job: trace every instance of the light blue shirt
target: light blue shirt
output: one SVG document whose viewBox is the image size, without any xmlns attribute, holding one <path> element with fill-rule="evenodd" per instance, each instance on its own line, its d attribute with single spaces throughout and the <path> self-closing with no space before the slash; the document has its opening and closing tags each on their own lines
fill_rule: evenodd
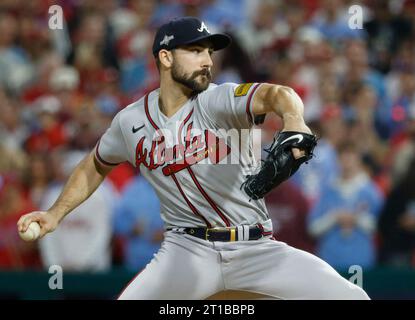
<svg viewBox="0 0 415 320">
<path fill-rule="evenodd" d="M 154 253 L 156 253 L 160 247 L 160 243 L 152 241 L 154 233 L 163 229 L 163 222 L 160 216 L 160 204 L 153 188 L 142 176 L 133 178 L 131 183 L 127 185 L 120 199 L 115 208 L 114 220 L 114 230 L 116 234 L 122 236 L 126 239 L 126 243 L 124 261 L 127 268 L 133 270 L 138 270 L 143 268 L 152 258 Z M 138 223 L 142 226 L 143 233 L 137 236 L 131 234 Z"/>
<path fill-rule="evenodd" d="M 365 174 L 361 174 L 348 183 L 343 183 L 338 180 L 330 184 L 323 188 L 321 197 L 312 210 L 309 216 L 308 221 L 309 230 L 326 225 L 327 227 L 319 232 L 317 248 L 317 255 L 334 267 L 340 269 L 347 269 L 352 265 L 359 265 L 362 267 L 370 267 L 374 265 L 376 256 L 373 240 L 373 235 L 376 222 L 383 200 L 377 188 L 374 184 Z M 346 233 L 341 228 L 336 221 L 335 215 L 338 210 L 346 210 L 354 214 L 359 215 L 357 223 L 350 232 Z"/>
</svg>

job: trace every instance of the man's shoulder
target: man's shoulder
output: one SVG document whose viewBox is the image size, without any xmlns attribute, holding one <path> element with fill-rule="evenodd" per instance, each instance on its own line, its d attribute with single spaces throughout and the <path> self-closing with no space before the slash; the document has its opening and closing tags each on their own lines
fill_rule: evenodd
<svg viewBox="0 0 415 320">
<path fill-rule="evenodd" d="M 242 97 L 248 94 L 251 88 L 255 88 L 258 83 L 252 82 L 248 83 L 244 83 L 224 82 L 226 83 L 216 84 L 213 83 L 208 87 L 209 88 L 200 94 L 215 94 L 219 93 L 227 94 L 231 94 L 236 97 Z"/>
<path fill-rule="evenodd" d="M 219 84 L 211 83 L 207 89 L 199 94 L 199 96 L 203 96 L 201 97 L 213 95 L 222 94 L 233 92 L 234 88 L 238 85 L 234 83 L 226 82 L 228 83 L 223 83 Z"/>
<path fill-rule="evenodd" d="M 232 89 L 236 86 L 238 85 L 238 84 L 230 82 L 227 82 L 219 84 L 211 83 L 206 91 L 216 90 L 225 89 Z"/>
</svg>

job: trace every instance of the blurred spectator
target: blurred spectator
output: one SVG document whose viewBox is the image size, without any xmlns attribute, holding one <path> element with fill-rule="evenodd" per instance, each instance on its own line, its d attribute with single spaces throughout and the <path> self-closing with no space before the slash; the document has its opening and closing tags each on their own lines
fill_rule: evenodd
<svg viewBox="0 0 415 320">
<path fill-rule="evenodd" d="M 346 126 L 342 117 L 342 110 L 337 105 L 327 105 L 318 123 L 314 122 L 310 123 L 313 132 L 320 137 L 319 141 L 314 151 L 314 158 L 308 164 L 301 167 L 291 180 L 300 188 L 300 190 L 304 193 L 310 204 L 314 204 L 322 195 L 327 186 L 335 180 L 339 176 L 338 159 L 336 148 L 345 141 L 346 133 Z"/>
<path fill-rule="evenodd" d="M 212 25 L 218 29 L 225 26 L 230 29 L 233 30 L 237 29 L 248 22 L 249 9 L 248 2 L 257 2 L 259 1 L 237 0 L 208 0 L 201 15 L 201 17 L 208 25 Z"/>
<path fill-rule="evenodd" d="M 234 39 L 230 45 L 226 50 L 215 52 L 213 56 L 214 62 L 212 73 L 215 75 L 214 82 L 220 84 L 227 82 L 241 83 L 244 82 L 252 82 L 260 79 L 256 73 L 255 67 L 250 57 L 242 47 L 240 41 L 236 38 L 232 38 Z M 228 32 L 228 34 L 233 35 Z"/>
<path fill-rule="evenodd" d="M 21 215 L 36 209 L 30 201 L 25 198 L 21 187 L 18 181 L 12 177 L 4 176 L 0 176 L 0 269 L 6 269 L 11 270 L 20 269 L 18 270 L 36 268 L 40 266 L 40 261 L 36 242 L 28 243 L 20 239 L 16 229 L 16 225 Z"/>
<path fill-rule="evenodd" d="M 383 73 L 386 73 L 390 70 L 392 57 L 398 49 L 401 43 L 409 38 L 413 30 L 411 21 L 402 14 L 394 14 L 390 8 L 390 1 L 385 0 L 369 1 L 373 11 L 371 19 L 364 24 L 364 28 L 368 35 L 368 43 L 371 54 L 372 65 L 378 70 Z"/>
<path fill-rule="evenodd" d="M 122 30 L 118 26 L 118 35 L 116 39 L 116 46 L 120 67 L 120 85 L 123 92 L 132 96 L 141 96 L 145 90 L 152 89 L 156 87 L 158 83 L 158 73 L 153 62 L 154 58 L 152 54 L 152 41 L 154 36 L 154 32 L 153 28 L 158 26 L 162 22 L 153 22 L 156 8 L 156 1 L 152 0 L 150 1 L 128 1 L 127 7 L 112 15 L 113 21 L 123 21 L 124 26 Z M 166 6 L 170 8 L 175 5 L 168 3 L 165 4 L 161 3 L 158 7 L 162 12 Z M 166 13 L 172 14 L 171 10 L 166 10 Z M 121 23 L 115 23 L 119 26 Z"/>
<path fill-rule="evenodd" d="M 50 86 L 51 84 L 51 76 L 55 70 L 64 65 L 63 58 L 59 56 L 55 51 L 51 51 L 46 53 L 41 57 L 40 57 L 35 66 L 35 81 L 32 81 L 25 89 L 22 93 L 22 98 L 25 102 L 30 104 L 32 103 L 41 96 L 49 94 L 51 90 Z"/>
<path fill-rule="evenodd" d="M 37 153 L 29 156 L 28 163 L 26 169 L 22 178 L 24 184 L 28 199 L 39 208 L 44 193 L 48 187 L 54 176 L 54 172 L 53 172 L 50 159 L 50 155 L 46 153 Z"/>
<path fill-rule="evenodd" d="M 108 270 L 111 266 L 111 246 L 112 229 L 111 222 L 114 203 L 114 192 L 108 183 L 104 182 L 95 192 L 91 197 L 77 208 L 61 222 L 58 229 L 40 240 L 40 246 L 43 264 L 46 269 L 51 265 L 59 265 L 66 271 L 85 271 L 92 272 Z M 81 160 L 86 154 L 82 152 L 72 152 L 62 155 L 63 172 L 66 180 L 73 169 Z M 62 183 L 55 183 L 50 185 L 50 188 L 45 192 L 41 207 L 45 211 L 51 207 L 61 192 L 63 185 Z"/>
<path fill-rule="evenodd" d="M 307 228 L 307 215 L 309 211 L 308 201 L 299 189 L 290 181 L 286 181 L 271 192 L 265 198 L 268 211 L 273 223 L 273 236 L 278 240 L 286 243 L 299 249 L 314 253 L 314 240 L 309 236 Z"/>
<path fill-rule="evenodd" d="M 3 145 L 8 149 L 16 151 L 22 151 L 24 142 L 29 134 L 28 129 L 23 125 L 21 116 L 21 112 L 22 108 L 17 102 L 12 101 L 5 96 L 1 97 L 0 95 L 0 140 Z"/>
<path fill-rule="evenodd" d="M 175 1 L 170 1 L 166 0 L 168 1 L 160 1 L 157 6 L 156 6 L 154 11 L 153 22 L 154 26 L 159 26 L 177 17 L 180 17 L 181 15 L 182 8 L 181 4 Z"/>
<path fill-rule="evenodd" d="M 18 93 L 26 85 L 27 85 L 32 78 L 33 74 L 33 66 L 31 63 L 28 55 L 23 48 L 16 44 L 16 40 L 18 35 L 18 30 L 19 26 L 18 21 L 13 15 L 5 12 L 0 12 L 0 86 L 2 86 L 14 93 Z"/>
<path fill-rule="evenodd" d="M 308 227 L 310 232 L 317 240 L 317 249 L 316 254 L 335 268 L 347 270 L 352 265 L 359 265 L 364 268 L 370 268 L 374 266 L 376 257 L 376 251 L 373 237 L 376 230 L 378 212 L 382 204 L 382 199 L 376 187 L 363 169 L 359 153 L 355 146 L 345 143 L 339 148 L 339 160 L 341 171 L 339 178 L 324 189 L 319 200 L 310 213 Z"/>
<path fill-rule="evenodd" d="M 407 122 L 407 128 L 399 140 L 392 144 L 390 152 L 392 156 L 392 160 L 391 175 L 392 185 L 395 186 L 404 178 L 406 174 L 410 169 L 412 159 L 415 158 L 415 117 Z"/>
<path fill-rule="evenodd" d="M 108 23 L 103 15 L 98 12 L 91 12 L 81 17 L 78 27 L 73 37 L 73 41 L 75 45 L 72 53 L 69 58 L 69 62 L 75 66 L 78 70 L 80 75 L 80 81 L 81 89 L 93 96 L 99 91 L 100 83 L 98 79 L 103 69 L 110 67 L 117 69 L 119 68 L 118 60 L 115 49 L 114 40 L 110 31 Z"/>
<path fill-rule="evenodd" d="M 390 134 L 392 138 L 400 134 L 404 131 L 408 121 L 412 118 L 415 118 L 415 66 L 413 67 L 407 66 L 406 68 L 399 71 L 398 76 L 399 86 L 397 89 L 395 100 L 393 101 L 392 105 L 388 119 L 388 127 Z"/>
<path fill-rule="evenodd" d="M 346 97 L 345 98 L 346 105 L 344 106 L 346 117 L 350 120 L 362 123 L 366 128 L 373 128 L 374 120 L 374 113 L 376 106 L 378 98 L 375 91 L 371 86 L 367 84 L 362 81 L 358 81 L 350 84 L 347 89 L 350 90 L 345 92 Z"/>
<path fill-rule="evenodd" d="M 124 190 L 118 203 L 115 210 L 114 223 L 114 227 L 115 233 L 124 245 L 123 252 L 125 267 L 133 271 L 141 270 L 151 260 L 153 256 L 158 250 L 163 239 L 163 223 L 160 217 L 160 204 L 157 196 L 151 185 L 142 176 L 136 176 Z"/>
<path fill-rule="evenodd" d="M 1 142 L 0 145 L 0 176 L 4 175 L 7 176 L 9 175 L 19 181 L 22 177 L 27 164 L 27 157 L 26 153 L 18 150 L 14 150 L 6 148 Z"/>
<path fill-rule="evenodd" d="M 68 66 L 63 65 L 55 67 L 53 71 L 49 74 L 48 83 L 49 92 L 59 101 L 60 107 L 59 111 L 61 120 L 65 121 L 71 118 L 83 100 L 82 94 L 78 91 L 80 83 L 80 79 L 79 72 L 75 68 Z"/>
<path fill-rule="evenodd" d="M 388 197 L 380 215 L 379 224 L 379 229 L 381 244 L 380 249 L 379 260 L 381 264 L 385 264 L 393 266 L 410 266 L 415 267 L 415 157 L 413 157 L 410 165 L 404 177 L 392 190 Z"/>
<path fill-rule="evenodd" d="M 280 29 L 277 28 L 276 19 L 279 5 L 278 2 L 266 0 L 267 1 L 260 1 L 255 9 L 255 13 L 249 22 L 236 30 L 237 34 L 236 35 L 246 51 L 254 60 L 258 59 L 262 50 L 271 45 L 279 36 Z"/>
<path fill-rule="evenodd" d="M 44 11 L 48 10 L 48 6 L 42 4 L 42 1 L 32 1 L 32 6 L 26 6 L 26 14 L 22 14 L 18 16 L 18 26 L 19 24 L 18 33 L 18 41 L 27 54 L 29 58 L 34 64 L 51 49 L 51 39 L 49 30 L 46 23 L 49 16 Z"/>
<path fill-rule="evenodd" d="M 296 40 L 290 47 L 287 53 L 287 59 L 291 60 L 294 67 L 291 74 L 287 74 L 287 79 L 292 79 L 287 83 L 294 87 L 304 102 L 304 115 L 306 120 L 311 121 L 318 120 L 325 104 L 334 103 L 339 103 L 339 101 L 329 101 L 334 97 L 330 97 L 330 88 L 334 91 L 338 88 L 340 83 L 338 78 L 340 73 L 335 55 L 334 51 L 330 44 L 319 31 L 309 27 L 303 27 L 296 34 Z M 325 90 L 329 82 L 332 87 Z"/>
<path fill-rule="evenodd" d="M 342 41 L 353 38 L 358 38 L 363 37 L 363 32 L 359 29 L 351 29 L 348 23 L 350 16 L 348 13 L 348 8 L 344 4 L 344 0 L 324 0 L 320 2 L 322 6 L 316 11 L 312 20 L 312 25 L 316 28 L 328 39 L 336 44 L 340 43 Z"/>
<path fill-rule="evenodd" d="M 137 27 L 121 37 L 118 42 L 118 48 L 120 57 L 121 77 L 121 88 L 125 93 L 130 94 L 136 93 L 150 85 L 154 81 L 158 81 L 158 76 L 155 80 L 155 75 L 152 74 L 152 70 L 149 65 L 154 59 L 151 53 L 152 35 L 147 29 Z"/>
<path fill-rule="evenodd" d="M 358 146 L 358 148 L 364 157 L 365 163 L 369 169 L 372 175 L 377 175 L 381 173 L 381 167 L 385 160 L 387 151 L 385 143 L 380 138 L 375 129 L 375 115 L 378 98 L 374 89 L 369 85 L 362 82 L 358 82 L 348 88 L 351 90 L 347 94 L 351 96 L 348 98 L 349 104 L 344 110 L 349 121 L 348 130 L 348 139 Z"/>
<path fill-rule="evenodd" d="M 347 43 L 344 54 L 346 59 L 344 62 L 346 66 L 344 75 L 342 77 L 341 81 L 346 95 L 345 100 L 345 104 L 350 103 L 348 94 L 353 91 L 353 88 L 361 83 L 370 86 L 374 91 L 375 106 L 373 119 L 376 131 L 380 138 L 387 139 L 390 134 L 388 127 L 391 103 L 386 90 L 385 80 L 381 74 L 370 66 L 369 61 L 367 46 L 365 42 L 360 40 L 354 40 Z"/>
<path fill-rule="evenodd" d="M 34 152 L 47 152 L 64 145 L 68 142 L 68 134 L 63 123 L 59 120 L 59 113 L 61 105 L 58 99 L 53 96 L 46 96 L 37 99 L 34 106 L 37 117 L 38 123 L 37 122 L 38 128 L 28 138 L 25 143 L 25 147 L 29 153 Z"/>
<path fill-rule="evenodd" d="M 174 18 L 181 16 L 198 16 L 209 26 L 212 32 L 214 32 L 225 27 L 232 29 L 236 29 L 242 26 L 247 22 L 251 7 L 255 7 L 258 2 L 264 2 L 263 0 L 259 1 L 235 0 L 191 0 L 161 1 L 154 7 L 155 1 L 147 1 L 153 5 L 155 10 L 153 18 L 152 24 L 158 26 Z M 250 2 L 254 5 L 249 6 Z M 137 1 L 141 3 L 146 1 Z"/>
<path fill-rule="evenodd" d="M 415 62 L 413 58 L 415 51 L 415 47 L 411 41 L 404 41 L 400 46 L 395 54 L 392 59 L 392 64 L 391 69 L 385 77 L 387 86 L 388 94 L 391 100 L 392 101 L 396 101 L 400 96 L 402 91 L 401 87 L 402 83 L 402 79 L 401 74 L 410 72 L 415 70 Z"/>
</svg>

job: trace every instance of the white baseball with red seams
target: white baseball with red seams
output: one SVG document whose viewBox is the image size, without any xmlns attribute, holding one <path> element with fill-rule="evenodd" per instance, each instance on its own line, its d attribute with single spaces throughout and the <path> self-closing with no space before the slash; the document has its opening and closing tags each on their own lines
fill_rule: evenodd
<svg viewBox="0 0 415 320">
<path fill-rule="evenodd" d="M 127 161 L 139 168 L 142 175 L 152 184 L 161 202 L 161 215 L 166 228 L 175 228 L 175 231 L 167 231 L 161 248 L 144 270 L 134 279 L 121 294 L 120 299 L 203 299 L 223 290 L 239 290 L 256 292 L 276 298 L 347 299 L 368 298 L 365 292 L 343 278 L 325 262 L 314 256 L 272 239 L 272 225 L 263 199 L 251 201 L 244 191 L 240 189 L 245 178 L 257 165 L 252 154 L 252 139 L 241 134 L 240 146 L 231 145 L 216 131 L 220 129 L 241 131 L 251 129 L 253 125 L 252 100 L 260 83 L 245 84 L 243 88 L 233 83 L 218 85 L 211 84 L 207 90 L 190 99 L 169 119 L 159 109 L 159 89 L 155 90 L 118 113 L 96 147 L 96 159 L 107 165 L 114 165 Z M 182 227 L 225 227 L 236 226 L 243 241 L 229 242 L 206 241 L 179 231 Z M 247 229 L 241 226 L 259 225 L 263 230 L 261 240 L 246 241 Z M 228 163 L 233 153 L 238 155 L 238 163 Z"/>
<path fill-rule="evenodd" d="M 19 232 L 19 235 L 23 240 L 28 241 L 33 241 L 37 240 L 40 235 L 40 225 L 36 222 L 31 222 L 25 232 Z"/>
</svg>

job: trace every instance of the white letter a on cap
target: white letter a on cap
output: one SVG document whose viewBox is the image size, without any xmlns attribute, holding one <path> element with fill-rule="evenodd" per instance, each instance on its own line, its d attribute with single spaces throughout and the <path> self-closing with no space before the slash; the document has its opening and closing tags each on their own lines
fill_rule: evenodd
<svg viewBox="0 0 415 320">
<path fill-rule="evenodd" d="M 204 30 L 210 34 L 210 32 L 204 22 L 203 21 L 200 27 L 201 28 L 196 29 L 200 32 L 204 32 L 202 31 Z"/>
</svg>

